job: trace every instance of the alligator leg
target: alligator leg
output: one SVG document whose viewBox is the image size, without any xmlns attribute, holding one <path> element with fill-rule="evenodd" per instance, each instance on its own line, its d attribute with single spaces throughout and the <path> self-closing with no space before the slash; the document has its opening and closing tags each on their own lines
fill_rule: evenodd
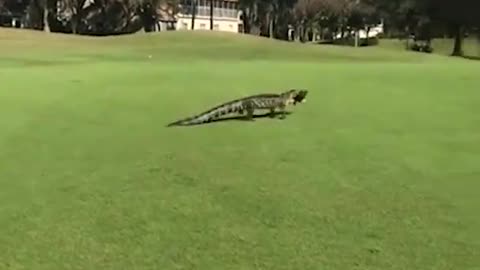
<svg viewBox="0 0 480 270">
<path fill-rule="evenodd" d="M 250 101 L 246 101 L 244 105 L 244 106 L 246 113 L 246 120 L 253 121 L 254 121 L 253 115 L 254 111 L 254 106 L 252 102 Z"/>
</svg>

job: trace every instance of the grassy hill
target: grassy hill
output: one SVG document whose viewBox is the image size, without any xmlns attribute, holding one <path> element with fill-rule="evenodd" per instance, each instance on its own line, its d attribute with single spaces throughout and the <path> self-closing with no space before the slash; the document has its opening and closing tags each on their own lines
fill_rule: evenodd
<svg viewBox="0 0 480 270">
<path fill-rule="evenodd" d="M 17 31 L 6 28 L 0 31 L 0 36 L 3 50 L 0 54 L 3 58 L 4 62 L 8 60 L 35 59 L 51 62 L 58 62 L 104 60 L 114 60 L 145 61 L 148 54 L 153 57 L 148 61 L 213 61 L 240 60 L 244 61 L 257 60 L 314 62 L 349 61 L 375 62 L 382 61 L 413 62 L 421 62 L 428 58 L 431 62 L 434 57 L 428 57 L 422 54 L 399 52 L 395 49 L 397 45 L 385 46 L 386 48 L 372 47 L 357 49 L 328 45 L 299 44 L 245 35 L 226 33 L 211 33 L 207 31 L 195 31 L 193 40 L 190 31 L 177 31 L 148 34 L 140 34 L 100 38 L 57 34 L 51 34 L 45 37 L 45 33 L 36 31 Z"/>
<path fill-rule="evenodd" d="M 454 40 L 446 38 L 441 38 L 432 40 L 432 46 L 434 50 L 434 54 L 442 55 L 446 56 L 450 56 L 453 50 Z M 470 37 L 463 40 L 463 49 L 465 57 L 476 58 L 480 58 L 480 43 L 478 39 L 474 37 Z M 405 40 L 391 39 L 382 39 L 379 47 L 397 50 L 405 50 Z"/>
<path fill-rule="evenodd" d="M 101 38 L 80 37 L 24 31 L 0 30 L 0 226 L 0 269 L 64 270 L 69 269 L 276 269 L 477 269 L 480 265 L 479 169 L 480 158 L 479 131 L 479 62 L 380 48 L 351 48 L 294 44 L 247 36 L 202 32 L 176 32 Z M 292 109 L 293 113 L 284 120 L 258 119 L 254 122 L 230 121 L 186 128 L 165 128 L 167 123 L 202 111 L 230 99 L 261 92 L 279 91 L 296 87 L 309 89 L 308 102 Z"/>
</svg>

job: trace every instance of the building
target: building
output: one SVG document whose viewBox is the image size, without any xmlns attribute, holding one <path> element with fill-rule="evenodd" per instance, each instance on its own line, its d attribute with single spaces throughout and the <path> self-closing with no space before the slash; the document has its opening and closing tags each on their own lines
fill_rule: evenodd
<svg viewBox="0 0 480 270">
<path fill-rule="evenodd" d="M 193 0 L 196 1 L 196 8 L 194 24 L 194 30 L 210 30 L 210 1 L 213 1 L 213 30 L 219 31 L 236 32 L 234 33 L 243 32 L 243 22 L 241 19 L 241 11 L 239 8 L 238 0 Z M 186 0 L 181 0 L 179 10 L 175 17 L 176 17 L 176 30 L 190 30 L 192 21 L 192 0 Z"/>
</svg>

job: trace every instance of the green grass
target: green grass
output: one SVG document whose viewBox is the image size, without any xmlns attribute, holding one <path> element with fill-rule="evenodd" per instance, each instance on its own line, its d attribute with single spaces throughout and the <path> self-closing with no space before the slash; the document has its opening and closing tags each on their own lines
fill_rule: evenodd
<svg viewBox="0 0 480 270">
<path fill-rule="evenodd" d="M 454 44 L 454 40 L 445 38 L 446 39 L 433 39 L 431 45 L 434 49 L 433 53 L 440 55 L 448 56 L 452 54 Z M 477 37 L 470 37 L 465 39 L 464 39 L 462 48 L 466 57 L 476 58 L 480 58 L 480 43 Z M 406 40 L 392 39 L 382 39 L 379 44 L 380 47 L 399 50 L 405 50 Z"/>
<path fill-rule="evenodd" d="M 480 121 L 479 62 L 382 48 L 353 48 L 294 44 L 238 35 L 180 32 L 95 39 L 20 31 L 0 30 L 0 57 L 0 269 L 64 270 L 69 269 L 206 269 L 382 269 L 480 269 L 480 222 L 479 207 Z M 199 112 L 227 100 L 264 91 L 280 91 L 290 87 L 309 88 L 308 103 L 295 107 L 286 120 L 259 119 L 253 122 L 231 121 L 187 128 L 164 128 L 167 123 Z"/>
</svg>

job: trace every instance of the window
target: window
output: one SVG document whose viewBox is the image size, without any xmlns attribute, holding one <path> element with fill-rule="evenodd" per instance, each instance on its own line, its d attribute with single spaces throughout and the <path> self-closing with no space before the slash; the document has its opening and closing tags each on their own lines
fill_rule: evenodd
<svg viewBox="0 0 480 270">
<path fill-rule="evenodd" d="M 218 1 L 214 1 L 214 12 L 213 12 L 215 17 L 220 17 L 220 7 L 221 3 Z"/>
<path fill-rule="evenodd" d="M 198 6 L 197 11 L 197 15 L 202 16 L 206 16 L 208 12 L 207 9 L 207 7 L 203 6 Z"/>
<path fill-rule="evenodd" d="M 188 29 L 188 23 L 184 22 L 182 24 L 182 28 L 184 29 Z"/>
<path fill-rule="evenodd" d="M 225 2 L 225 7 L 224 16 L 234 18 L 236 18 L 236 7 L 234 2 Z"/>
<path fill-rule="evenodd" d="M 200 29 L 205 29 L 206 28 L 206 24 L 205 23 L 201 23 L 200 25 Z"/>
<path fill-rule="evenodd" d="M 219 24 L 214 24 L 213 30 L 214 29 L 215 30 L 219 30 Z"/>
</svg>

